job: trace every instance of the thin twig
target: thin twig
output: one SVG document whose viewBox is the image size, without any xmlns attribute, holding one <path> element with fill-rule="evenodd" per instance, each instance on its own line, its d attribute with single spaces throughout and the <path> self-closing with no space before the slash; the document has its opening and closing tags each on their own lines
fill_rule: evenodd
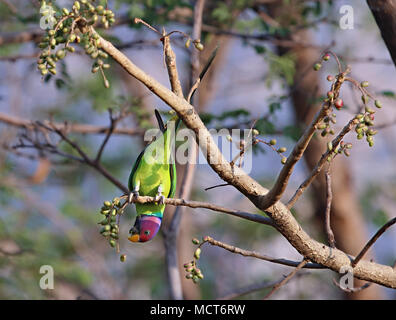
<svg viewBox="0 0 396 320">
<path fill-rule="evenodd" d="M 51 125 L 51 126 L 55 133 L 59 135 L 61 139 L 68 143 L 74 150 L 76 150 L 85 162 L 88 165 L 95 169 L 99 172 L 115 185 L 122 191 L 126 193 L 130 190 L 117 179 L 112 175 L 99 163 L 97 163 L 88 156 L 77 143 L 69 139 L 65 133 L 61 130 L 57 129 L 55 126 Z"/>
<path fill-rule="evenodd" d="M 203 190 L 207 191 L 215 188 L 226 186 L 228 186 L 231 184 L 227 183 L 225 183 L 223 184 L 216 185 L 209 187 L 208 187 Z"/>
<path fill-rule="evenodd" d="M 294 147 L 292 151 L 278 176 L 278 177 L 274 185 L 271 189 L 266 195 L 261 197 L 261 206 L 267 208 L 273 205 L 279 200 L 287 186 L 290 177 L 293 171 L 295 165 L 302 157 L 310 141 L 317 129 L 318 125 L 331 110 L 329 103 L 324 103 L 322 107 L 318 112 L 299 140 Z"/>
<path fill-rule="evenodd" d="M 263 299 L 265 300 L 269 298 L 271 296 L 284 285 L 302 268 L 308 264 L 308 261 L 304 259 L 304 260 L 301 261 L 296 268 L 283 279 L 280 283 L 276 284 L 273 288 Z"/>
<path fill-rule="evenodd" d="M 359 121 L 355 118 L 352 118 L 348 123 L 341 131 L 337 137 L 332 140 L 332 146 L 333 146 L 332 150 L 328 150 L 323 154 L 319 161 L 306 179 L 299 187 L 296 191 L 292 198 L 288 201 L 287 206 L 289 209 L 293 207 L 295 203 L 303 193 L 306 189 L 313 181 L 318 175 L 321 171 L 323 167 L 327 162 L 328 156 L 334 152 L 345 135 L 351 131 Z"/>
<path fill-rule="evenodd" d="M 332 197 L 331 179 L 330 166 L 329 164 L 327 171 L 326 169 L 325 176 L 327 193 L 326 200 L 325 221 L 325 228 L 328 240 L 329 246 L 333 248 L 335 248 L 335 239 L 334 234 L 331 227 L 330 217 L 331 211 L 331 206 L 333 195 Z"/>
<path fill-rule="evenodd" d="M 213 62 L 215 57 L 216 57 L 217 53 L 219 47 L 217 45 L 216 47 L 211 54 L 211 55 L 206 63 L 204 67 L 192 86 L 187 97 L 187 102 L 193 104 L 192 100 L 195 93 L 198 88 L 201 81 L 205 75 L 209 68 Z M 192 81 L 194 79 L 191 79 L 191 83 Z"/>
<path fill-rule="evenodd" d="M 335 285 L 340 289 L 345 292 L 350 293 L 354 293 L 359 292 L 370 287 L 373 283 L 372 282 L 368 282 L 359 287 L 355 288 L 343 288 L 336 279 L 333 278 L 332 280 Z"/>
<path fill-rule="evenodd" d="M 261 207 L 268 208 L 276 203 L 280 199 L 288 184 L 289 179 L 293 171 L 295 165 L 302 157 L 319 124 L 332 110 L 332 106 L 334 99 L 338 97 L 342 85 L 345 80 L 346 75 L 351 72 L 349 66 L 343 72 L 340 62 L 334 53 L 327 51 L 336 57 L 337 65 L 338 63 L 339 72 L 337 79 L 333 84 L 332 87 L 334 93 L 334 97 L 328 101 L 324 102 L 321 108 L 318 112 L 294 147 L 292 151 L 278 176 L 278 177 L 274 185 L 268 193 L 260 198 Z M 290 207 L 288 203 L 288 209 Z"/>
<path fill-rule="evenodd" d="M 135 18 L 134 21 L 135 25 L 136 24 L 140 23 L 144 25 L 153 31 L 158 34 L 162 34 L 159 31 L 143 20 L 139 18 Z"/>
<path fill-rule="evenodd" d="M 99 163 L 105 147 L 110 138 L 110 137 L 113 133 L 119 120 L 121 119 L 122 115 L 116 118 L 114 118 L 112 113 L 112 109 L 109 109 L 108 111 L 109 113 L 110 125 L 106 135 L 97 153 L 97 155 L 94 161 L 95 163 Z"/>
<path fill-rule="evenodd" d="M 281 278 L 275 281 L 263 281 L 258 283 L 254 283 L 250 285 L 234 290 L 235 291 L 219 298 L 216 299 L 218 300 L 230 300 L 235 299 L 244 295 L 250 294 L 264 289 L 271 288 L 277 285 L 282 282 L 285 278 L 285 276 L 282 276 Z M 310 272 L 303 272 L 305 273 L 300 273 L 295 276 L 302 276 L 310 274 Z"/>
<path fill-rule="evenodd" d="M 396 223 L 396 217 L 395 217 L 382 226 L 376 233 L 367 243 L 361 251 L 355 258 L 351 263 L 352 267 L 355 267 L 357 264 L 363 257 L 370 248 L 379 238 L 384 232 L 394 224 Z"/>
<path fill-rule="evenodd" d="M 276 226 L 270 218 L 261 215 L 227 208 L 213 204 L 205 202 L 189 200 L 173 198 L 165 198 L 163 203 L 167 205 L 180 206 L 184 206 L 192 208 L 199 208 L 206 209 L 218 212 L 227 214 L 247 220 L 270 226 L 276 228 Z M 145 196 L 140 196 L 132 198 L 132 203 L 138 203 L 143 204 L 152 203 L 157 201 L 155 197 Z M 124 195 L 119 198 L 121 199 L 128 199 L 129 195 L 129 192 Z"/>
<path fill-rule="evenodd" d="M 233 246 L 214 239 L 212 237 L 206 236 L 204 242 L 208 243 L 215 246 L 222 248 L 233 253 L 239 254 L 246 257 L 251 257 L 270 262 L 287 266 L 293 267 L 297 267 L 303 263 L 296 261 L 280 258 L 276 258 L 266 255 L 261 254 L 254 251 L 250 251 Z M 308 263 L 303 264 L 300 268 L 314 269 L 323 269 L 324 266 L 314 263 Z"/>
<path fill-rule="evenodd" d="M 66 122 L 62 123 L 52 122 L 52 125 L 59 130 L 65 130 L 67 127 L 67 131 L 70 132 L 84 134 L 107 134 L 109 130 L 109 126 L 99 126 L 87 124 L 73 123 L 68 123 Z M 13 126 L 21 128 L 26 128 L 33 131 L 36 127 L 34 121 L 17 117 L 0 112 L 0 122 Z M 134 129 L 126 128 L 114 128 L 113 134 L 127 135 L 132 136 L 138 135 L 142 135 L 144 131 Z M 50 121 L 46 120 L 40 122 L 48 126 Z"/>
</svg>

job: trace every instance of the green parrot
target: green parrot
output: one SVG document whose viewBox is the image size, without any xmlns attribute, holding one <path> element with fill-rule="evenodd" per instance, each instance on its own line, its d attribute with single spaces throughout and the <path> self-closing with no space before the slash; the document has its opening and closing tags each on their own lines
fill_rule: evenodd
<svg viewBox="0 0 396 320">
<path fill-rule="evenodd" d="M 165 196 L 169 198 L 174 197 L 176 186 L 176 167 L 172 155 L 174 136 L 180 123 L 180 118 L 177 116 L 172 117 L 165 125 L 157 109 L 155 110 L 155 115 L 161 132 L 160 136 L 145 147 L 136 160 L 129 178 L 128 186 L 130 191 L 129 198 L 129 202 L 132 202 L 133 198 L 140 195 L 147 196 L 151 196 L 156 198 L 157 203 L 140 204 L 136 203 L 137 216 L 134 226 L 129 230 L 130 235 L 128 239 L 133 242 L 147 242 L 154 238 L 160 228 L 165 208 L 164 200 Z M 198 77 L 197 81 L 201 81 L 212 63 L 218 51 L 217 45 L 206 64 Z M 190 102 L 197 88 L 195 87 L 190 96 Z M 169 125 L 174 122 L 174 129 Z"/>
<path fill-rule="evenodd" d="M 129 230 L 130 235 L 128 239 L 133 242 L 147 242 L 154 238 L 160 228 L 165 208 L 164 201 L 165 197 L 170 198 L 174 197 L 176 186 L 176 166 L 172 156 L 173 145 L 176 131 L 180 123 L 180 118 L 177 116 L 172 117 L 165 125 L 158 110 L 155 110 L 155 115 L 159 125 L 160 133 L 155 140 L 148 144 L 140 154 L 135 162 L 129 178 L 128 187 L 131 192 L 129 195 L 129 202 L 132 202 L 133 198 L 140 195 L 155 197 L 157 202 L 155 203 L 142 204 L 136 203 L 137 216 L 134 226 Z M 174 127 L 169 125 L 174 123 Z"/>
</svg>

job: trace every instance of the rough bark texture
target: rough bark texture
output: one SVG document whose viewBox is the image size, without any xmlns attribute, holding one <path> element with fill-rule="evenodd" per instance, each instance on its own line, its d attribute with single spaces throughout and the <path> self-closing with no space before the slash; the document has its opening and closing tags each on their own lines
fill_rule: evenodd
<svg viewBox="0 0 396 320">
<path fill-rule="evenodd" d="M 366 0 L 369 6 L 379 28 L 383 39 L 387 47 L 396 67 L 396 0 Z"/>
</svg>

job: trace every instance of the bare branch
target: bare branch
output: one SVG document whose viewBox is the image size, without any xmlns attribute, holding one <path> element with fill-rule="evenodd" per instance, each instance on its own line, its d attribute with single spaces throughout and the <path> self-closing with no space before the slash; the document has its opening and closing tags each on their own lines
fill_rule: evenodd
<svg viewBox="0 0 396 320">
<path fill-rule="evenodd" d="M 324 103 L 322 107 L 319 111 L 306 130 L 303 135 L 296 144 L 281 171 L 274 185 L 268 194 L 263 197 L 260 205 L 265 208 L 267 208 L 273 205 L 279 200 L 287 186 L 289 179 L 293 171 L 294 166 L 301 158 L 316 130 L 318 125 L 330 111 L 330 103 Z"/>
<path fill-rule="evenodd" d="M 106 126 L 97 126 L 88 124 L 70 123 L 60 123 L 52 122 L 52 124 L 56 129 L 60 130 L 64 130 L 67 128 L 68 133 L 69 132 L 85 134 L 107 134 L 110 128 Z M 0 112 L 0 122 L 13 126 L 22 128 L 26 128 L 32 131 L 36 127 L 33 121 L 17 117 Z M 124 128 L 117 128 L 112 132 L 115 134 L 134 136 L 137 135 L 142 135 L 144 131 L 134 129 Z M 47 126 L 51 123 L 46 120 L 41 122 Z"/>
<path fill-rule="evenodd" d="M 327 192 L 327 198 L 326 202 L 327 202 L 326 206 L 325 217 L 325 227 L 328 240 L 330 247 L 335 248 L 335 239 L 334 234 L 332 230 L 330 221 L 331 207 L 332 200 L 333 196 L 332 195 L 331 183 L 330 164 L 329 166 L 325 173 Z"/>
<path fill-rule="evenodd" d="M 361 286 L 357 288 L 344 288 L 340 285 L 338 281 L 333 278 L 333 283 L 340 289 L 345 292 L 350 293 L 354 293 L 359 292 L 370 287 L 373 283 L 369 282 L 364 284 Z"/>
<path fill-rule="evenodd" d="M 346 76 L 350 71 L 349 66 L 343 72 L 341 69 L 342 67 L 336 55 L 330 51 L 327 52 L 331 53 L 336 59 L 339 70 L 339 74 L 336 81 L 332 86 L 334 94 L 334 97 L 328 101 L 324 102 L 321 109 L 316 114 L 316 115 L 307 128 L 299 140 L 295 145 L 292 152 L 289 156 L 280 173 L 274 185 L 269 192 L 260 198 L 260 206 L 265 209 L 275 204 L 281 197 L 287 186 L 290 177 L 293 171 L 294 166 L 302 157 L 309 143 L 317 129 L 317 127 L 324 118 L 329 115 L 332 110 L 332 106 L 334 99 L 338 97 L 341 86 L 344 81 Z M 289 203 L 288 206 L 290 208 Z"/>
<path fill-rule="evenodd" d="M 322 156 L 319 161 L 304 182 L 301 184 L 287 204 L 287 206 L 289 209 L 293 207 L 295 203 L 306 189 L 313 181 L 318 175 L 327 161 L 328 155 L 332 154 L 346 134 L 350 132 L 358 122 L 357 118 L 352 118 L 348 123 L 341 131 L 337 137 L 332 141 L 332 146 L 333 146 L 332 150 L 327 150 Z"/>
<path fill-rule="evenodd" d="M 265 299 L 267 299 L 272 295 L 281 287 L 287 283 L 300 269 L 307 265 L 308 261 L 306 260 L 302 260 L 294 270 L 280 282 L 276 284 L 273 288 L 264 298 Z"/>
<path fill-rule="evenodd" d="M 96 162 L 89 157 L 82 149 L 77 143 L 69 139 L 65 133 L 64 130 L 60 130 L 52 124 L 50 122 L 50 127 L 47 126 L 41 123 L 37 122 L 39 124 L 44 127 L 48 130 L 52 130 L 59 135 L 60 138 L 71 146 L 79 154 L 86 164 L 93 168 L 99 172 L 116 186 L 125 193 L 128 193 L 128 188 L 124 185 L 104 168 L 101 164 Z"/>
<path fill-rule="evenodd" d="M 164 48 L 165 60 L 172 91 L 176 94 L 181 97 L 183 97 L 183 93 L 177 69 L 176 62 L 176 56 L 171 46 L 170 41 L 170 37 L 165 35 L 162 39 Z"/>
<path fill-rule="evenodd" d="M 240 288 L 237 289 L 233 292 L 219 298 L 216 299 L 221 300 L 230 300 L 235 299 L 241 296 L 249 294 L 255 292 L 260 291 L 264 289 L 271 288 L 281 283 L 285 278 L 285 276 L 282 276 L 281 278 L 275 281 L 264 281 L 256 283 Z M 299 273 L 295 276 L 301 276 L 311 274 L 308 272 L 304 272 L 306 273 Z"/>
<path fill-rule="evenodd" d="M 212 237 L 206 236 L 203 243 L 208 243 L 214 246 L 219 247 L 236 254 L 239 254 L 246 257 L 251 257 L 270 262 L 287 266 L 294 267 L 298 267 L 301 263 L 301 262 L 280 258 L 276 258 L 266 255 L 261 254 L 254 251 L 250 251 L 233 246 L 214 239 Z M 303 265 L 304 268 L 313 269 L 322 269 L 326 267 L 315 263 L 308 263 Z"/>
<path fill-rule="evenodd" d="M 392 225 L 396 223 L 396 217 L 395 217 L 382 226 L 376 233 L 367 243 L 362 250 L 356 257 L 352 262 L 352 267 L 355 267 L 358 263 L 363 257 L 370 248 L 379 238 L 383 233 L 387 231 L 387 229 L 391 227 Z"/>
<path fill-rule="evenodd" d="M 201 208 L 227 214 L 247 220 L 258 223 L 270 226 L 276 228 L 273 222 L 270 218 L 259 215 L 227 208 L 213 204 L 204 202 L 196 201 L 188 201 L 183 199 L 171 198 L 165 198 L 164 204 L 168 205 L 179 206 L 184 206 L 192 208 Z M 144 204 L 156 202 L 156 198 L 148 196 L 137 196 L 132 199 L 132 203 L 137 203 Z M 119 198 L 128 200 L 129 192 L 124 195 Z"/>
<path fill-rule="evenodd" d="M 103 152 L 105 147 L 111 136 L 116 128 L 117 124 L 122 118 L 124 115 L 123 111 L 118 117 L 114 118 L 112 113 L 112 109 L 109 109 L 109 113 L 110 125 L 108 129 L 105 137 L 97 153 L 97 155 L 94 161 L 95 163 L 99 163 Z"/>
</svg>

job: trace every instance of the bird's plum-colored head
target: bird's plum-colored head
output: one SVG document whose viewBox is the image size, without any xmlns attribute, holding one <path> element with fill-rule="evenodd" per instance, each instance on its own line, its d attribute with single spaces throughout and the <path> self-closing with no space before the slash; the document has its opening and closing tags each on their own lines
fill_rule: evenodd
<svg viewBox="0 0 396 320">
<path fill-rule="evenodd" d="M 149 241 L 153 239 L 157 233 L 161 225 L 162 219 L 159 217 L 147 215 L 139 215 L 136 219 L 134 226 L 130 229 L 130 236 L 128 239 L 132 242 L 145 242 Z"/>
</svg>

